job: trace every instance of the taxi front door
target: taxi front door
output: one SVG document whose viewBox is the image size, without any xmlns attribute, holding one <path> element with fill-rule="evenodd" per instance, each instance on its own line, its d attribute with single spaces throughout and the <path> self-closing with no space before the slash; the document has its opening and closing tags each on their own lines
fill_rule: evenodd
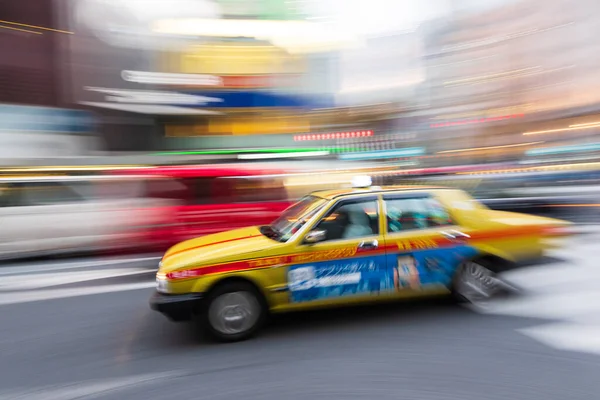
<svg viewBox="0 0 600 400">
<path fill-rule="evenodd" d="M 380 220 L 380 205 L 377 196 L 365 198 L 341 200 L 330 209 L 311 229 L 311 234 L 317 233 L 325 236 L 315 244 L 301 242 L 294 264 L 288 268 L 288 286 L 291 303 L 314 303 L 336 301 L 342 301 L 376 295 L 391 289 L 393 282 L 386 264 L 386 255 Z"/>
<path fill-rule="evenodd" d="M 383 199 L 386 216 L 385 237 L 387 245 L 387 252 L 386 261 L 394 280 L 394 287 L 396 291 L 448 288 L 451 284 L 456 270 L 463 262 L 476 254 L 476 249 L 469 245 L 469 236 L 461 232 L 460 227 L 455 225 L 449 214 L 439 202 L 429 195 L 424 194 L 416 196 L 396 195 L 385 195 Z"/>
</svg>

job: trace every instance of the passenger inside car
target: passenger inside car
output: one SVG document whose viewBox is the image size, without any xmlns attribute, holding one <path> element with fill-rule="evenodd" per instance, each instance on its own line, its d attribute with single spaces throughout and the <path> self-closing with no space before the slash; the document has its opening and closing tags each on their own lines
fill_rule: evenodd
<svg viewBox="0 0 600 400">
<path fill-rule="evenodd" d="M 371 227 L 371 223 L 370 219 L 368 215 L 361 206 L 356 205 L 354 206 L 348 206 L 348 225 L 344 228 L 343 238 L 355 238 L 373 235 L 373 230 Z"/>
<path fill-rule="evenodd" d="M 370 203 L 345 204 L 336 209 L 328 216 L 323 219 L 316 228 L 318 230 L 326 230 L 326 240 L 332 240 L 349 239 L 370 236 L 378 233 L 378 216 L 376 211 L 376 203 L 372 201 L 373 209 L 372 215 L 368 212 L 371 201 Z"/>
</svg>

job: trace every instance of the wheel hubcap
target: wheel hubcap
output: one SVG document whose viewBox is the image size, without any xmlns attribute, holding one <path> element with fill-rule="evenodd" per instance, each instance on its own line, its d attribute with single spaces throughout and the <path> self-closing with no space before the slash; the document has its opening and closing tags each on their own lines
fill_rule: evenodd
<svg viewBox="0 0 600 400">
<path fill-rule="evenodd" d="M 476 262 L 470 261 L 463 265 L 463 267 L 459 276 L 458 285 L 459 293 L 469 301 L 473 301 L 489 299 L 491 297 L 498 287 L 498 281 L 494 273 Z"/>
<path fill-rule="evenodd" d="M 255 296 L 248 292 L 234 292 L 230 293 L 226 293 L 216 298 L 211 304 L 209 308 L 209 320 L 213 328 L 221 333 L 230 335 L 242 333 L 252 328 L 258 320 L 260 308 L 259 304 Z"/>
</svg>

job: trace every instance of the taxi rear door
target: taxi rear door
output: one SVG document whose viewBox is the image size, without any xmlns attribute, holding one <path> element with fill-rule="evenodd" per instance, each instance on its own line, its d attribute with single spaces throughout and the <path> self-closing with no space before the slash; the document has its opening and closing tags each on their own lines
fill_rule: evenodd
<svg viewBox="0 0 600 400">
<path fill-rule="evenodd" d="M 390 273 L 393 277 L 395 291 L 401 292 L 407 289 L 420 289 L 449 287 L 455 272 L 463 261 L 474 256 L 476 252 L 475 248 L 469 245 L 469 236 L 461 231 L 459 226 L 455 225 L 446 209 L 430 194 L 424 192 L 408 194 L 384 194 L 383 199 L 383 205 L 385 216 L 385 238 L 387 245 L 386 260 Z"/>
<path fill-rule="evenodd" d="M 291 303 L 314 303 L 340 300 L 344 301 L 349 298 L 376 295 L 392 288 L 392 283 L 387 270 L 385 249 L 380 221 L 380 205 L 378 197 L 372 196 L 340 200 L 329 209 L 320 220 L 313 225 L 308 235 L 325 235 L 317 242 L 312 244 L 304 240 L 299 244 L 288 271 L 288 286 Z"/>
</svg>

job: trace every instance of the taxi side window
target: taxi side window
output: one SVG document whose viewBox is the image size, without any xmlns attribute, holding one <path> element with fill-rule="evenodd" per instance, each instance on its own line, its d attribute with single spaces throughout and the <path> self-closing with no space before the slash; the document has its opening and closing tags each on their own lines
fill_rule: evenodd
<svg viewBox="0 0 600 400">
<path fill-rule="evenodd" d="M 376 199 L 371 200 L 344 202 L 338 203 L 317 225 L 314 230 L 326 230 L 326 241 L 367 237 L 379 234 L 378 204 Z"/>
<path fill-rule="evenodd" d="M 389 233 L 411 230 L 452 225 L 453 223 L 449 214 L 441 204 L 436 200 L 430 197 L 422 197 L 420 198 L 411 198 L 385 199 L 387 218 L 387 228 Z"/>
</svg>

